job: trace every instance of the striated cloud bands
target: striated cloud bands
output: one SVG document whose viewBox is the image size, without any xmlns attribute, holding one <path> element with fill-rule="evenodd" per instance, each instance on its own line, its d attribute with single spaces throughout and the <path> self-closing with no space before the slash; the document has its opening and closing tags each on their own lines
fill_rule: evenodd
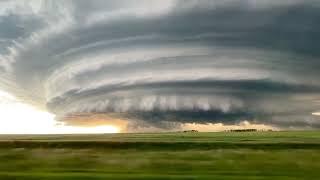
<svg viewBox="0 0 320 180">
<path fill-rule="evenodd" d="M 5 1 L 0 4 L 0 87 L 26 102 L 47 110 L 57 115 L 58 119 L 65 122 L 71 121 L 69 117 L 75 114 L 105 114 L 105 117 L 124 118 L 136 126 L 175 127 L 180 124 L 189 123 L 221 123 L 231 125 L 245 121 L 270 125 L 283 128 L 320 128 L 319 116 L 313 114 L 319 110 L 320 88 L 319 33 L 320 3 L 312 0 L 307 1 L 297 0 L 287 1 L 225 0 L 221 1 L 173 0 L 157 1 L 149 0 L 99 1 L 101 0 L 85 1 L 79 0 L 53 1 L 49 0 L 35 1 Z M 76 124 L 77 120 L 72 119 L 72 123 Z"/>
</svg>

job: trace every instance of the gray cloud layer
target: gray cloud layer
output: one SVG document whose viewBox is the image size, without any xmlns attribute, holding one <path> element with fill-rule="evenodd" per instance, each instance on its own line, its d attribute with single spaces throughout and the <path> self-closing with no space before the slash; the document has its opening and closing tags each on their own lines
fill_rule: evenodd
<svg viewBox="0 0 320 180">
<path fill-rule="evenodd" d="M 54 113 L 62 120 L 64 116 L 74 113 L 105 113 L 130 119 L 132 122 L 145 123 L 155 126 L 160 126 L 168 122 L 177 123 L 193 122 L 200 123 L 221 122 L 227 124 L 233 124 L 244 120 L 284 127 L 320 127 L 320 119 L 311 113 L 319 110 L 320 90 L 319 32 L 320 2 L 295 0 L 289 1 L 240 0 L 206 1 L 187 0 L 143 1 L 90 1 L 80 0 L 48 1 L 14 1 L 3 5 L 8 9 L 0 9 L 0 68 L 1 72 L 0 87 L 14 94 L 29 103 L 45 108 Z"/>
</svg>

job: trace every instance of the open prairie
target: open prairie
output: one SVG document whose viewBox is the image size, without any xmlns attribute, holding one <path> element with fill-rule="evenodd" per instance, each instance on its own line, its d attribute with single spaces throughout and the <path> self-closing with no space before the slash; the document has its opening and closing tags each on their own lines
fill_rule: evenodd
<svg viewBox="0 0 320 180">
<path fill-rule="evenodd" d="M 293 131 L 291 132 L 237 132 L 201 133 L 155 133 L 88 135 L 4 135 L 0 136 L 0 179 L 22 179 L 26 180 L 47 179 L 53 180 L 64 179 L 84 179 L 88 180 L 99 179 L 154 179 L 317 179 L 320 175 L 320 132 L 312 131 Z"/>
</svg>

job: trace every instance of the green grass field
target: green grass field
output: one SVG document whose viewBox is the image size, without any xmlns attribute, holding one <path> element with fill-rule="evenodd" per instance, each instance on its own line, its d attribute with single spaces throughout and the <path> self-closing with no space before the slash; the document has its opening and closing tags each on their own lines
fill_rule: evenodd
<svg viewBox="0 0 320 180">
<path fill-rule="evenodd" d="M 117 179 L 233 179 L 320 179 L 320 132 L 312 131 L 293 131 L 291 132 L 259 132 L 237 133 L 233 132 L 209 133 L 168 133 L 88 135 L 0 135 L 0 179 L 7 180 L 15 179 L 30 180 L 46 179 L 55 180 L 70 179 L 74 180 Z"/>
</svg>

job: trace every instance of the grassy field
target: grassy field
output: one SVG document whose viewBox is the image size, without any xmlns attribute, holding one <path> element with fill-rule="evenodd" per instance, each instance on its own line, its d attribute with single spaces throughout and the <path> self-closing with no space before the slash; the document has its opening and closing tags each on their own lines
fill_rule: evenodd
<svg viewBox="0 0 320 180">
<path fill-rule="evenodd" d="M 230 132 L 212 133 L 170 133 L 136 134 L 82 135 L 0 135 L 0 179 L 7 180 L 15 179 L 32 180 L 44 179 L 55 180 L 70 179 L 74 180 L 117 179 L 235 179 L 320 179 L 320 132 L 312 131 L 293 131 L 291 132 L 262 132 L 234 133 Z"/>
</svg>

